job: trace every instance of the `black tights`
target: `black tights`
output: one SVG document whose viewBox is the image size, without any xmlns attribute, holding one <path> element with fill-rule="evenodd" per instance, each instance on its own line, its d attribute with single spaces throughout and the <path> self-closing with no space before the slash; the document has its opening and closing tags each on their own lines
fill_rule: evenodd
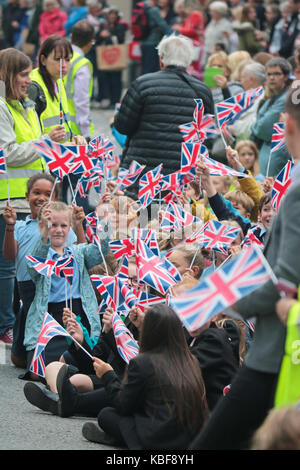
<svg viewBox="0 0 300 470">
<path fill-rule="evenodd" d="M 82 393 L 78 393 L 78 399 L 75 407 L 74 414 L 78 414 L 87 416 L 92 417 L 97 417 L 99 413 L 102 409 L 111 405 L 111 403 L 105 390 L 105 388 L 101 388 L 88 392 Z"/>
<path fill-rule="evenodd" d="M 120 425 L 119 427 L 121 417 L 118 413 L 115 408 L 110 407 L 106 407 L 99 412 L 98 419 L 98 423 L 101 428 L 110 436 L 114 438 L 118 444 L 126 445 L 120 430 Z"/>
</svg>

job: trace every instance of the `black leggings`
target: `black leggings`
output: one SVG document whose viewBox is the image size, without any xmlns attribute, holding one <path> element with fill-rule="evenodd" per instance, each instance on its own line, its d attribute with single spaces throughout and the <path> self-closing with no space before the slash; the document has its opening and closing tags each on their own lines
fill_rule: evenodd
<svg viewBox="0 0 300 470">
<path fill-rule="evenodd" d="M 98 423 L 101 428 L 110 436 L 114 438 L 118 444 L 126 445 L 120 430 L 120 421 L 121 417 L 118 413 L 115 408 L 111 407 L 106 407 L 99 413 L 98 418 Z"/>
<path fill-rule="evenodd" d="M 274 393 L 277 383 L 278 374 L 266 373 L 260 372 L 243 366 L 237 374 L 231 385 L 231 388 L 224 398 L 223 396 L 214 409 L 207 423 L 191 444 L 189 449 L 198 450 L 239 450 L 249 448 L 251 438 L 256 430 L 262 423 L 266 417 L 268 412 L 273 406 Z"/>
</svg>

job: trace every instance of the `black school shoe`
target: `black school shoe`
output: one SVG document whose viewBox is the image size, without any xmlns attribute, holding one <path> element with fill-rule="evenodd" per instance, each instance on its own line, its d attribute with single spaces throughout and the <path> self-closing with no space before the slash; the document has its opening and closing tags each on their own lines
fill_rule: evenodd
<svg viewBox="0 0 300 470">
<path fill-rule="evenodd" d="M 44 411 L 50 412 L 55 415 L 58 415 L 58 408 L 59 396 L 42 385 L 34 382 L 29 382 L 24 385 L 24 394 L 27 400 L 33 405 Z"/>
<path fill-rule="evenodd" d="M 83 425 L 82 430 L 83 437 L 89 441 L 106 445 L 116 446 L 118 443 L 114 438 L 102 431 L 96 423 L 92 422 L 88 422 Z"/>
<path fill-rule="evenodd" d="M 76 407 L 78 400 L 78 392 L 75 386 L 71 383 L 69 379 L 74 373 L 74 367 L 70 365 L 64 364 L 60 369 L 57 376 L 56 383 L 59 398 L 58 403 L 58 412 L 59 416 L 64 417 L 68 417 L 74 415 Z"/>
</svg>

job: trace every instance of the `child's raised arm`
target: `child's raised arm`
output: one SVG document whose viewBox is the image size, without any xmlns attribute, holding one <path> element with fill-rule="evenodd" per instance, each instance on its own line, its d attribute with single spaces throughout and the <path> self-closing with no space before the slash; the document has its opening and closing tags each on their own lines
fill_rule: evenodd
<svg viewBox="0 0 300 470">
<path fill-rule="evenodd" d="M 201 180 L 201 187 L 206 191 L 207 195 L 209 198 L 214 196 L 217 192 L 210 177 L 209 169 L 208 169 L 204 163 L 200 162 L 198 162 L 196 168 L 196 180 L 197 182 Z"/>
<path fill-rule="evenodd" d="M 13 260 L 16 258 L 18 249 L 18 244 L 14 237 L 14 229 L 17 218 L 16 212 L 11 205 L 7 202 L 6 206 L 3 213 L 3 217 L 6 223 L 5 233 L 4 237 L 3 246 L 3 251 L 5 258 L 9 260 Z"/>
<path fill-rule="evenodd" d="M 86 243 L 86 239 L 84 230 L 82 224 L 85 218 L 85 214 L 83 208 L 79 206 L 76 206 L 73 202 L 72 207 L 72 221 L 73 229 L 77 237 L 77 244 L 82 243 Z"/>
</svg>

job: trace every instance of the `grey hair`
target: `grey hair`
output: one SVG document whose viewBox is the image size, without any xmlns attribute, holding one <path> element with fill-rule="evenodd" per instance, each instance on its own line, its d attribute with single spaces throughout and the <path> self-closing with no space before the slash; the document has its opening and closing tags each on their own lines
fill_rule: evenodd
<svg viewBox="0 0 300 470">
<path fill-rule="evenodd" d="M 99 0 L 88 0 L 86 3 L 86 5 L 88 8 L 89 9 L 95 6 L 98 6 L 100 9 L 100 4 Z"/>
<path fill-rule="evenodd" d="M 157 47 L 159 57 L 165 66 L 169 66 L 171 65 L 185 68 L 189 66 L 192 61 L 193 55 L 193 44 L 191 40 L 185 36 L 175 35 L 171 35 L 169 36 L 165 36 L 160 42 Z"/>
<path fill-rule="evenodd" d="M 176 13 L 178 13 L 178 9 L 181 5 L 185 6 L 185 0 L 175 0 L 174 6 L 173 8 Z"/>
<path fill-rule="evenodd" d="M 243 68 L 243 72 L 247 74 L 249 76 L 254 76 L 257 81 L 258 82 L 259 82 L 262 86 L 265 81 L 265 76 L 266 78 L 265 72 L 265 68 L 262 64 L 254 62 L 255 63 L 250 63 L 245 65 Z"/>
<path fill-rule="evenodd" d="M 276 66 L 280 67 L 283 74 L 288 75 L 291 71 L 292 70 L 291 66 L 287 60 L 281 57 L 274 57 L 268 61 L 265 65 L 266 69 L 270 67 L 276 67 Z"/>
<path fill-rule="evenodd" d="M 286 1 L 280 4 L 280 11 L 283 12 L 290 9 L 290 3 L 287 1 Z"/>
</svg>

